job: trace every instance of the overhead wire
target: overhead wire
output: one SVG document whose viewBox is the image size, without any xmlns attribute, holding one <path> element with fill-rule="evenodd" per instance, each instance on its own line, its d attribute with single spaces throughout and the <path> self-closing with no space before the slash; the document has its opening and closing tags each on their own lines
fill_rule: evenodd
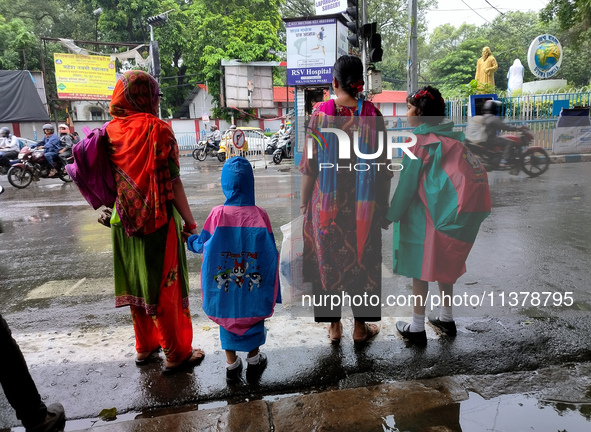
<svg viewBox="0 0 591 432">
<path fill-rule="evenodd" d="M 494 9 L 502 15 L 506 15 L 496 7 L 491 4 L 488 0 L 486 0 L 484 1 L 488 4 Z"/>
</svg>

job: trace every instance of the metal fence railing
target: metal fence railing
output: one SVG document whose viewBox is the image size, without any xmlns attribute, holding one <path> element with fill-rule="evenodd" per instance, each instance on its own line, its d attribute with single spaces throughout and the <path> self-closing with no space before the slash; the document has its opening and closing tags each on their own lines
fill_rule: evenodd
<svg viewBox="0 0 591 432">
<path fill-rule="evenodd" d="M 499 98 L 503 105 L 500 113 L 502 117 L 506 117 L 508 120 L 523 121 L 543 120 L 556 118 L 561 108 L 573 108 L 577 106 L 589 106 L 591 102 L 591 92 L 579 90 L 581 91 L 565 92 L 558 92 L 543 94 L 524 95 L 513 97 L 505 97 Z M 468 98 L 450 98 L 446 103 L 446 110 L 447 116 L 457 124 L 466 123 L 468 114 Z"/>
<path fill-rule="evenodd" d="M 556 125 L 557 118 L 521 121 L 506 121 L 506 123 L 515 126 L 526 125 L 533 134 L 534 138 L 530 145 L 539 146 L 547 150 L 551 150 L 553 141 L 553 131 Z M 413 132 L 414 128 L 409 126 L 402 120 L 399 127 L 387 129 L 390 130 Z M 455 123 L 454 130 L 457 131 L 466 132 L 467 121 L 466 123 Z M 402 153 L 400 149 L 394 155 L 394 157 L 402 157 Z M 396 142 L 403 142 L 402 138 L 398 138 Z"/>
</svg>

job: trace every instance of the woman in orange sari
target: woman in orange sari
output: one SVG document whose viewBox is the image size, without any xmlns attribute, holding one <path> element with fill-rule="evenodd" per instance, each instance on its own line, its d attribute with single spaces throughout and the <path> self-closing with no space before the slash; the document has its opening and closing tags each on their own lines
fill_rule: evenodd
<svg viewBox="0 0 591 432">
<path fill-rule="evenodd" d="M 157 117 L 159 91 L 156 79 L 142 71 L 128 71 L 118 79 L 110 106 L 110 113 L 113 118 L 106 129 L 110 144 L 111 155 L 117 186 L 117 196 L 111 221 L 113 246 L 116 307 L 130 306 L 136 341 L 136 363 L 141 366 L 156 358 L 156 353 L 162 348 L 166 357 L 162 373 L 170 373 L 194 367 L 204 356 L 203 350 L 192 348 L 193 333 L 188 303 L 188 275 L 185 251 L 181 231 L 197 234 L 197 226 L 191 213 L 179 174 L 178 148 L 172 129 Z"/>
</svg>

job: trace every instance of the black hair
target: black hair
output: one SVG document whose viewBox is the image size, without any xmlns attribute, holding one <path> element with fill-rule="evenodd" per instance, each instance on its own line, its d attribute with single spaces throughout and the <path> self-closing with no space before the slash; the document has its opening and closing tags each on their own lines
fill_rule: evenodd
<svg viewBox="0 0 591 432">
<path fill-rule="evenodd" d="M 441 123 L 445 116 L 446 106 L 439 90 L 431 86 L 426 86 L 419 89 L 407 97 L 406 102 L 411 105 L 417 108 L 417 115 L 427 117 L 426 123 L 434 125 Z"/>
<path fill-rule="evenodd" d="M 364 83 L 363 78 L 363 65 L 361 59 L 358 57 L 350 55 L 343 55 L 337 59 L 334 65 L 333 76 L 337 81 L 342 89 L 351 96 L 355 98 L 362 89 Z"/>
</svg>

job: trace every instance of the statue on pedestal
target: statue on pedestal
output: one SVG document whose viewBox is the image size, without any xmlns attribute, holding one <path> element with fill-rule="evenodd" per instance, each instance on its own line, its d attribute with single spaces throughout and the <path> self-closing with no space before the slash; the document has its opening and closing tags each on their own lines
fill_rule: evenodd
<svg viewBox="0 0 591 432">
<path fill-rule="evenodd" d="M 482 84 L 488 84 L 494 87 L 495 84 L 494 79 L 494 72 L 498 69 L 498 65 L 495 59 L 492 55 L 491 51 L 489 47 L 484 47 L 482 50 L 482 57 L 478 59 L 475 80 Z"/>
<path fill-rule="evenodd" d="M 517 90 L 522 90 L 523 82 L 524 68 L 519 59 L 515 59 L 513 65 L 509 69 L 507 76 L 508 80 L 508 91 L 510 95 Z"/>
</svg>

